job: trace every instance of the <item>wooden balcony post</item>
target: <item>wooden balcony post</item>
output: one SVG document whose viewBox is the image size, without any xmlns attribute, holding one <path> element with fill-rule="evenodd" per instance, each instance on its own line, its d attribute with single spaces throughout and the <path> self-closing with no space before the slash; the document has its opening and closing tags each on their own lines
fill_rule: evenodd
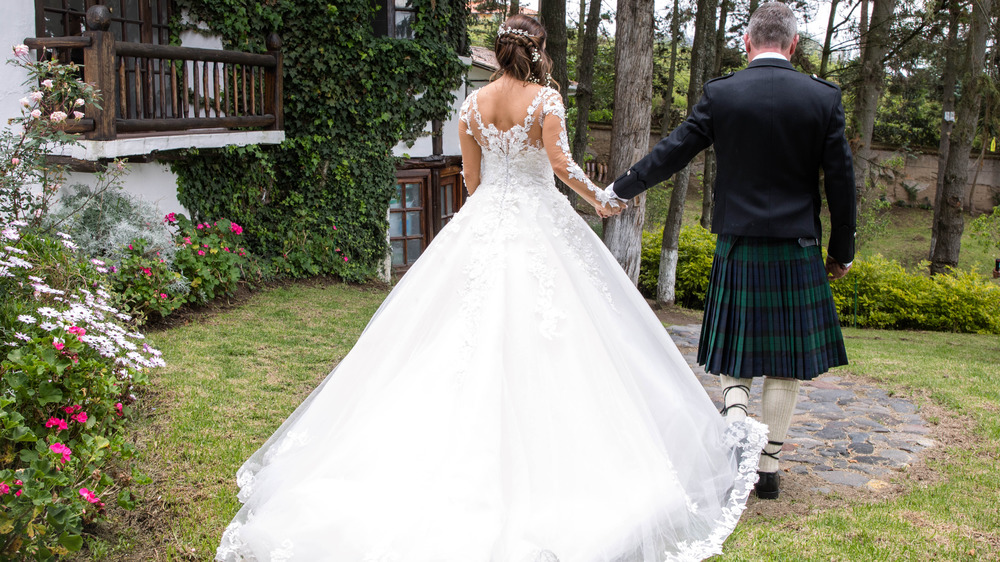
<svg viewBox="0 0 1000 562">
<path fill-rule="evenodd" d="M 271 32 L 266 39 L 266 46 L 270 55 L 275 58 L 275 67 L 265 69 L 265 88 L 264 113 L 274 114 L 275 119 L 272 130 L 283 130 L 283 56 L 281 51 L 282 41 L 278 34 Z"/>
<path fill-rule="evenodd" d="M 101 93 L 101 109 L 89 104 L 85 111 L 86 115 L 93 118 L 95 125 L 94 130 L 86 134 L 86 138 L 93 140 L 112 140 L 116 138 L 115 122 L 116 108 L 118 98 L 115 77 L 115 38 L 110 31 L 111 15 L 110 11 L 105 5 L 95 5 L 86 12 L 87 31 L 83 35 L 92 39 L 90 46 L 84 49 L 84 81 L 93 85 Z"/>
</svg>

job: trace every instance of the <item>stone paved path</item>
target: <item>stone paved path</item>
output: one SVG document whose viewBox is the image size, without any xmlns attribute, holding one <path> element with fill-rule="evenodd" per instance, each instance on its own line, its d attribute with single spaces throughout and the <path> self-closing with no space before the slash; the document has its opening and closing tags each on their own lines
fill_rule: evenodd
<svg viewBox="0 0 1000 562">
<path fill-rule="evenodd" d="M 810 381 L 803 382 L 790 430 L 782 451 L 781 468 L 795 474 L 813 474 L 829 484 L 880 490 L 888 486 L 887 478 L 895 471 L 904 469 L 916 461 L 920 452 L 937 444 L 926 435 L 930 432 L 928 425 L 917 413 L 917 407 L 911 402 L 889 396 L 885 390 L 828 373 Z M 682 326 L 669 326 L 667 330 L 717 406 L 722 407 L 722 396 L 717 377 L 705 373 L 704 369 L 696 365 L 696 352 L 700 331 L 700 324 Z M 750 414 L 759 419 L 761 386 L 759 381 L 751 386 Z M 815 487 L 816 492 L 830 493 L 833 488 Z"/>
</svg>

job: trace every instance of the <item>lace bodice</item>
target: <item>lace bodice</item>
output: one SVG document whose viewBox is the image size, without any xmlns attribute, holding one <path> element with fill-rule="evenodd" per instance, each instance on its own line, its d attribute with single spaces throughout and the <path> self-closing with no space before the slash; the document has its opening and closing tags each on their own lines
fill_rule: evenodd
<svg viewBox="0 0 1000 562">
<path fill-rule="evenodd" d="M 479 154 L 466 154 L 467 150 L 463 147 L 463 158 L 467 167 L 479 163 L 479 185 L 491 185 L 537 187 L 554 186 L 553 173 L 582 195 L 589 194 L 603 204 L 609 201 L 603 190 L 593 184 L 572 157 L 565 125 L 565 111 L 560 94 L 552 88 L 544 87 L 539 89 L 526 109 L 524 121 L 504 130 L 483 119 L 479 104 L 479 90 L 473 92 L 462 105 L 460 117 L 464 134 L 474 138 L 480 150 Z"/>
</svg>

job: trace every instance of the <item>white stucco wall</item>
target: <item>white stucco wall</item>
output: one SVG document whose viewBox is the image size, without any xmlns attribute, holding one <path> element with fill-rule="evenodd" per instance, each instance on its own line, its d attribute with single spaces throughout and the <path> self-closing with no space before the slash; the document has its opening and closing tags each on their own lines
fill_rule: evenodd
<svg viewBox="0 0 1000 562">
<path fill-rule="evenodd" d="M 169 212 L 190 213 L 177 201 L 177 184 L 176 177 L 167 164 L 154 162 L 152 163 L 132 163 L 128 164 L 130 170 L 127 176 L 124 191 L 144 200 L 155 204 L 164 216 Z M 66 185 L 82 184 L 94 186 L 96 182 L 96 175 L 82 172 L 73 172 L 68 175 Z"/>
<path fill-rule="evenodd" d="M 27 91 L 22 84 L 27 80 L 27 74 L 21 69 L 4 63 L 9 59 L 13 57 L 12 46 L 22 43 L 26 37 L 35 37 L 35 23 L 34 4 L 33 0 L 3 0 L 3 16 L 0 20 L 0 66 L 0 124 L 6 126 L 7 120 L 21 115 L 20 106 L 18 100 L 26 95 Z"/>
</svg>

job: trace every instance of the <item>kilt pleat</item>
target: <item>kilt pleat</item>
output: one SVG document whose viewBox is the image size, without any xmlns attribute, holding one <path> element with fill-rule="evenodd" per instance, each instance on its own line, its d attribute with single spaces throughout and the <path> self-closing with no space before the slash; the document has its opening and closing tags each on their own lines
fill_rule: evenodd
<svg viewBox="0 0 1000 562">
<path fill-rule="evenodd" d="M 709 372 L 737 377 L 772 376 L 809 380 L 836 366 L 848 364 L 843 339 L 819 246 L 803 247 L 795 240 L 720 235 L 717 242 L 707 295 L 697 361 Z"/>
</svg>

